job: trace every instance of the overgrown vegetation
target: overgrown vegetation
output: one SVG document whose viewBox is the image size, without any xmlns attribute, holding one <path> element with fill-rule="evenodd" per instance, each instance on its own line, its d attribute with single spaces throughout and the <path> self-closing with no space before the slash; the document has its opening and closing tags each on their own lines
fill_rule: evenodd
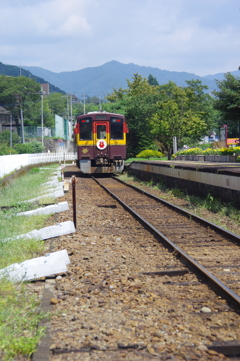
<svg viewBox="0 0 240 361">
<path fill-rule="evenodd" d="M 48 166 L 49 169 L 42 169 L 40 173 L 40 171 L 36 171 L 36 167 L 34 168 L 35 170 L 31 170 L 26 174 L 15 180 L 8 186 L 0 189 L 0 207 L 12 206 L 16 207 L 21 205 L 23 201 L 36 197 L 36 193 L 38 196 L 45 188 L 42 184 L 47 181 L 54 168 L 52 166 Z"/>
<path fill-rule="evenodd" d="M 46 182 L 57 166 L 48 166 L 49 169 L 32 168 L 27 174 L 13 181 L 10 185 L 0 189 L 0 206 L 4 208 L 0 212 L 0 269 L 19 262 L 36 257 L 42 254 L 44 250 L 44 242 L 23 238 L 18 240 L 8 241 L 2 241 L 4 239 L 29 232 L 29 231 L 43 227 L 46 220 L 47 216 L 36 216 L 28 217 L 15 215 L 19 212 L 34 208 L 38 205 L 30 203 L 25 203 L 24 200 L 34 197 L 43 190 L 42 183 Z M 12 360 L 17 359 L 18 355 L 24 355 L 28 357 L 35 351 L 39 340 L 45 330 L 38 328 L 39 320 L 47 315 L 40 315 L 38 311 L 39 300 L 35 296 L 31 294 L 26 284 L 14 284 L 1 277 L 0 282 L 0 360 Z"/>
<path fill-rule="evenodd" d="M 16 144 L 14 148 L 15 148 L 18 154 L 27 154 L 38 153 L 42 153 L 44 150 L 44 148 L 41 143 L 36 140 L 32 140 L 31 142 Z"/>
<path fill-rule="evenodd" d="M 29 294 L 29 293 L 24 285 L 20 285 L 17 287 L 7 280 L 1 280 L 0 286 L 0 359 L 5 361 L 12 360 L 16 360 L 18 355 L 24 355 L 29 358 L 36 349 L 36 346 L 40 338 L 44 332 L 44 328 L 38 328 L 39 321 L 45 316 L 37 312 L 38 303 L 35 296 Z"/>
<path fill-rule="evenodd" d="M 20 138 L 16 133 L 12 133 L 12 147 L 10 147 L 10 133 L 9 129 L 4 131 L 0 132 L 0 155 L 19 154 L 26 154 L 39 153 L 43 152 L 44 148 L 40 142 L 36 140 L 32 140 L 31 142 L 21 143 L 20 142 Z"/>
</svg>

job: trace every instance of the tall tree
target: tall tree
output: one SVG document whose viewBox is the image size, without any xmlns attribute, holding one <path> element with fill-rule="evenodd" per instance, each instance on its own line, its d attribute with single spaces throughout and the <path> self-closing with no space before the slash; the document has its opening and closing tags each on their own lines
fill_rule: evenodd
<svg viewBox="0 0 240 361">
<path fill-rule="evenodd" d="M 149 85 L 154 86 L 159 86 L 159 84 L 156 78 L 157 77 L 155 77 L 151 74 L 149 74 L 148 79 L 148 81 Z"/>
<path fill-rule="evenodd" d="M 152 128 L 151 131 L 157 143 L 162 145 L 165 150 L 168 154 L 168 158 L 170 159 L 172 153 L 173 143 L 173 137 L 177 137 L 178 144 L 181 144 L 181 141 L 184 136 L 199 138 L 204 135 L 208 128 L 208 124 L 205 122 L 200 113 L 196 112 L 193 106 L 191 96 L 189 99 L 189 89 L 177 87 L 177 85 L 171 82 L 160 89 L 165 91 L 165 95 L 162 100 L 157 102 L 157 111 L 152 115 L 150 123 Z"/>
<path fill-rule="evenodd" d="M 142 78 L 142 76 L 137 73 L 133 75 L 132 81 L 128 80 L 127 81 L 128 84 L 127 95 L 122 103 L 123 105 L 124 113 L 128 122 L 129 129 L 128 140 L 128 156 L 134 156 L 139 153 L 143 150 L 149 148 L 153 145 L 153 136 L 151 132 L 151 127 L 149 121 L 151 115 L 155 112 L 156 108 L 156 102 L 160 99 L 161 95 L 159 91 L 158 87 L 154 87 L 149 84 L 146 78 Z"/>
<path fill-rule="evenodd" d="M 180 88 L 173 82 L 158 86 L 154 86 L 150 85 L 146 78 L 142 78 L 139 74 L 134 74 L 132 81 L 127 80 L 128 85 L 128 89 L 117 91 L 115 88 L 113 93 L 106 98 L 110 101 L 109 107 L 112 111 L 116 111 L 125 115 L 129 125 L 128 146 L 128 156 L 134 156 L 143 150 L 154 147 L 156 143 L 159 149 L 167 151 L 170 158 L 172 151 L 173 136 L 176 136 L 180 146 L 184 136 L 199 140 L 209 130 L 211 130 L 212 119 L 211 115 L 212 107 L 212 98 L 204 92 L 205 88 L 200 82 L 196 81 L 188 82 L 188 86 L 184 88 Z"/>
<path fill-rule="evenodd" d="M 66 117 L 67 115 L 67 96 L 62 94 L 63 93 L 53 93 L 49 95 L 48 94 L 47 100 L 49 107 L 54 115 L 55 114 L 56 114 L 62 117 Z"/>
<path fill-rule="evenodd" d="M 227 124 L 230 132 L 230 136 L 234 137 L 238 135 L 240 138 L 240 77 L 235 77 L 230 73 L 226 73 L 225 78 L 221 81 L 217 81 L 218 90 L 213 92 L 216 97 L 215 106 L 221 113 L 222 123 Z"/>
<path fill-rule="evenodd" d="M 21 118 L 21 110 L 23 111 L 27 109 L 34 103 L 39 100 L 40 84 L 37 84 L 33 79 L 23 76 L 15 77 L 11 77 L 4 75 L 0 75 L 0 103 L 4 108 L 8 110 L 14 115 L 17 124 L 18 126 Z"/>
<path fill-rule="evenodd" d="M 189 101 L 189 105 L 192 111 L 194 111 L 199 117 L 205 121 L 208 126 L 209 130 L 212 130 L 216 126 L 216 122 L 217 114 L 214 110 L 214 100 L 212 96 L 208 92 L 208 86 L 202 84 L 201 80 L 190 80 L 186 81 L 187 85 L 186 90 Z"/>
</svg>

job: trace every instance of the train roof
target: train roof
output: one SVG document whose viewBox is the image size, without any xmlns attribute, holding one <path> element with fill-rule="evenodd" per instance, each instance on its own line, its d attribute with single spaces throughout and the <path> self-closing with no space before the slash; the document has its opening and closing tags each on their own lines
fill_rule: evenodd
<svg viewBox="0 0 240 361">
<path fill-rule="evenodd" d="M 91 111 L 93 112 L 89 112 L 86 114 L 79 115 L 78 117 L 83 117 L 89 115 L 103 115 L 105 114 L 111 116 L 120 116 L 125 118 L 125 116 L 123 114 L 113 113 L 108 112 L 104 111 Z"/>
</svg>

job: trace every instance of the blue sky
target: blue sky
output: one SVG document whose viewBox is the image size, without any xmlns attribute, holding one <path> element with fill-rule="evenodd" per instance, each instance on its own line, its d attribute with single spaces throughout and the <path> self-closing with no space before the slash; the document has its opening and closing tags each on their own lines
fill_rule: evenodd
<svg viewBox="0 0 240 361">
<path fill-rule="evenodd" d="M 134 63 L 138 65 L 155 67 L 164 70 L 190 72 L 201 76 L 237 70 L 240 65 L 240 0 L 67 0 L 0 0 L 0 12 L 1 16 L 0 31 L 0 61 L 6 64 L 16 65 L 37 66 L 56 72 L 77 70 L 89 67 L 99 66 L 111 60 L 116 60 L 122 63 Z"/>
</svg>

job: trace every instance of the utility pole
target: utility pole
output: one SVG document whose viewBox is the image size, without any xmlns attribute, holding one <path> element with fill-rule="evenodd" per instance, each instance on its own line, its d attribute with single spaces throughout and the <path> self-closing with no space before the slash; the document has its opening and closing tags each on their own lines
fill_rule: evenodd
<svg viewBox="0 0 240 361">
<path fill-rule="evenodd" d="M 41 94 L 41 121 L 42 135 L 42 147 L 44 143 L 44 137 L 43 132 L 44 134 L 43 127 L 43 91 Z"/>
<path fill-rule="evenodd" d="M 69 93 L 67 96 L 67 118 L 69 121 Z"/>
<path fill-rule="evenodd" d="M 12 148 L 12 113 L 10 113 L 10 148 Z"/>
<path fill-rule="evenodd" d="M 86 112 L 85 105 L 85 94 L 86 93 L 82 94 L 83 98 L 83 107 L 84 105 L 83 114 L 87 113 Z"/>
<path fill-rule="evenodd" d="M 21 123 L 22 137 L 22 143 L 25 143 L 24 129 L 24 125 L 23 112 L 22 108 L 20 109 Z"/>
<path fill-rule="evenodd" d="M 240 116 L 239 118 L 239 125 L 238 123 L 239 127 L 239 139 L 238 146 L 240 146 Z M 238 106 L 239 111 L 240 113 L 240 106 Z M 240 70 L 240 66 L 239 65 L 238 70 Z"/>
<path fill-rule="evenodd" d="M 70 118 L 72 124 L 72 94 L 70 94 Z"/>
<path fill-rule="evenodd" d="M 173 153 L 174 155 L 177 151 L 177 138 L 175 135 L 173 138 Z"/>
<path fill-rule="evenodd" d="M 44 136 L 43 121 L 43 96 L 45 93 L 46 92 L 42 90 L 38 93 L 41 95 L 41 127 L 42 133 L 41 131 L 42 135 L 42 146 L 44 146 Z"/>
</svg>

